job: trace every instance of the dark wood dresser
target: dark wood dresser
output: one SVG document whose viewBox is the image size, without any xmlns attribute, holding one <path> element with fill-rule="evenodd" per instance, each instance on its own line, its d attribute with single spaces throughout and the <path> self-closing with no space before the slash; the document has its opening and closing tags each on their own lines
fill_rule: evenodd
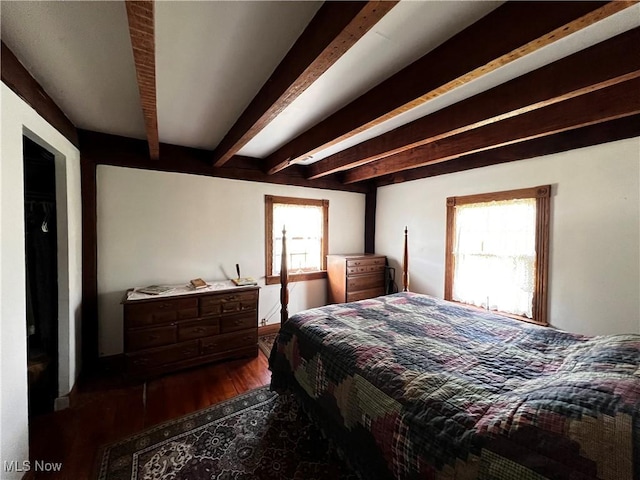
<svg viewBox="0 0 640 480">
<path fill-rule="evenodd" d="M 381 255 L 367 254 L 345 254 L 341 255 L 327 255 L 328 292 L 328 303 L 344 303 L 385 295 L 385 271 L 386 257 Z"/>
<path fill-rule="evenodd" d="M 235 287 L 176 295 L 147 296 L 143 298 L 123 300 L 124 316 L 124 350 L 126 362 L 126 373 L 131 377 L 146 377 L 218 360 L 257 355 L 258 302 L 259 286 Z"/>
</svg>

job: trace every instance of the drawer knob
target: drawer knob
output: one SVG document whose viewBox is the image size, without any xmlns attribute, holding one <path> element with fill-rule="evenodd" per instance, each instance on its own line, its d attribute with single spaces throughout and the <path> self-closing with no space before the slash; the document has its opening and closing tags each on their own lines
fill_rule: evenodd
<svg viewBox="0 0 640 480">
<path fill-rule="evenodd" d="M 159 335 L 155 334 L 148 335 L 148 340 L 155 341 L 153 340 L 158 340 L 160 338 Z"/>
<path fill-rule="evenodd" d="M 198 327 L 194 329 L 194 332 L 197 333 L 201 333 L 205 332 L 205 328 L 203 327 Z"/>
</svg>

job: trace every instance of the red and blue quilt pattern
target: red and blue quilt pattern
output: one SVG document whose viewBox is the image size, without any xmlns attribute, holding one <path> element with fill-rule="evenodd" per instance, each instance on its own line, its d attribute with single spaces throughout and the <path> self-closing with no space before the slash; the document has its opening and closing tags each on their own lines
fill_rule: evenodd
<svg viewBox="0 0 640 480">
<path fill-rule="evenodd" d="M 585 336 L 534 325 L 419 294 L 401 293 L 367 300 L 312 309 L 293 316 L 281 329 L 270 358 L 273 388 L 297 390 L 337 426 L 343 445 L 358 443 L 371 459 L 372 451 L 386 470 L 378 472 L 380 477 L 451 479 L 586 479 L 627 480 L 640 479 L 640 335 Z"/>
</svg>

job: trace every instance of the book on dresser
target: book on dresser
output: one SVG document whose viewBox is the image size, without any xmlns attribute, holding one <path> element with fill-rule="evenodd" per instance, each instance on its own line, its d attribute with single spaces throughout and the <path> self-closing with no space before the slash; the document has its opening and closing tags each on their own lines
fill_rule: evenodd
<svg viewBox="0 0 640 480">
<path fill-rule="evenodd" d="M 371 254 L 335 254 L 327 256 L 328 303 L 346 303 L 380 296 L 386 294 L 385 281 L 385 274 L 386 256 Z"/>
<path fill-rule="evenodd" d="M 159 295 L 171 292 L 174 287 L 165 285 L 150 285 L 150 286 L 134 289 L 138 292 L 150 295 Z"/>
<path fill-rule="evenodd" d="M 192 288 L 197 289 L 207 288 L 209 286 L 207 282 L 206 282 L 200 278 L 198 278 L 190 280 L 190 284 Z"/>
<path fill-rule="evenodd" d="M 229 286 L 212 291 L 206 289 L 202 291 L 187 287 L 177 288 L 169 295 L 153 296 L 127 295 L 123 301 L 124 325 L 124 349 L 127 376 L 143 378 L 215 361 L 258 355 L 257 339 L 259 286 L 235 287 L 229 281 Z"/>
<path fill-rule="evenodd" d="M 240 277 L 238 278 L 232 279 L 232 281 L 235 285 L 240 286 L 250 286 L 257 285 L 257 282 L 251 277 Z"/>
</svg>

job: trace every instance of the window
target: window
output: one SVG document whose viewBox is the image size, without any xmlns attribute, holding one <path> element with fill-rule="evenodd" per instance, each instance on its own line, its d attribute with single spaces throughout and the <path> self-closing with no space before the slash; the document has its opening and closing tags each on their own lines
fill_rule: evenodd
<svg viewBox="0 0 640 480">
<path fill-rule="evenodd" d="M 445 280 L 445 299 L 478 306 L 542 325 L 547 325 L 547 292 L 550 203 L 550 186 L 541 186 L 533 188 L 459 197 L 447 198 L 447 226 Z"/>
<path fill-rule="evenodd" d="M 267 284 L 279 283 L 282 245 L 282 229 L 286 226 L 288 262 L 290 281 L 308 280 L 326 277 L 326 256 L 328 252 L 328 215 L 329 201 L 265 195 L 266 280 Z"/>
</svg>

